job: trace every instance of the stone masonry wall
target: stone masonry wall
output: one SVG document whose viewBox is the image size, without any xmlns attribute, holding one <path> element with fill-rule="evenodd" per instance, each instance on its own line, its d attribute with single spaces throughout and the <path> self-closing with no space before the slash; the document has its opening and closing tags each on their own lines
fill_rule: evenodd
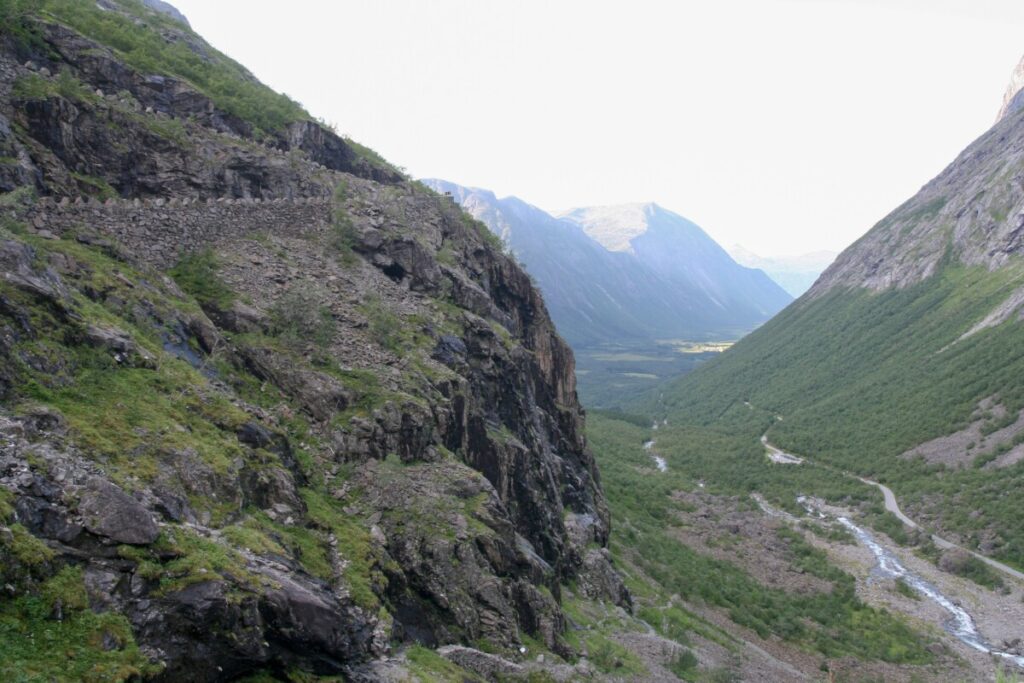
<svg viewBox="0 0 1024 683">
<path fill-rule="evenodd" d="M 172 267 L 183 254 L 193 252 L 227 239 L 263 233 L 290 236 L 301 236 L 325 231 L 331 223 L 331 202 L 329 198 L 316 197 L 290 200 L 205 200 L 177 199 L 135 200 L 113 199 L 103 203 L 93 199 L 65 199 L 41 198 L 27 214 L 28 223 L 36 230 L 60 236 L 69 231 L 78 231 L 110 238 L 133 255 L 133 259 L 160 269 Z"/>
</svg>

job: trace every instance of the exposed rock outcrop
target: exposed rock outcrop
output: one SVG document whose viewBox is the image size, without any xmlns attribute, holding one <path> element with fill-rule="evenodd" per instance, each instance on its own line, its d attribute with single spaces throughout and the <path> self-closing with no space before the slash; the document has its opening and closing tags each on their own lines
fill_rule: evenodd
<svg viewBox="0 0 1024 683">
<path fill-rule="evenodd" d="M 1024 89 L 1024 57 L 1017 65 L 1011 75 L 1010 81 L 1005 92 L 1000 110 L 997 116 L 998 121 L 1021 110 L 1024 106 L 1024 96 L 1021 94 Z"/>
<path fill-rule="evenodd" d="M 228 112 L 182 78 L 144 74 L 112 50 L 49 18 L 29 25 L 39 43 L 16 45 L 0 37 L 0 143 L 18 163 L 0 165 L 0 189 L 24 188 L 4 198 L 0 227 L 0 530 L 31 537 L 33 569 L 0 559 L 0 572 L 33 596 L 73 567 L 86 608 L 124 620 L 152 676 L 162 680 L 228 681 L 264 669 L 360 677 L 395 641 L 433 645 L 481 643 L 514 654 L 527 635 L 568 657 L 560 586 L 577 579 L 589 595 L 628 606 L 629 597 L 604 551 L 610 522 L 575 392 L 572 353 L 555 332 L 542 299 L 522 269 L 458 208 L 317 124 L 303 118 L 271 131 Z M 161 24 L 161 34 L 213 59 L 212 49 L 188 31 Z M 104 0 L 115 15 L 135 7 Z"/>
<path fill-rule="evenodd" d="M 1024 158 L 1024 111 L 1011 112 L 970 146 L 951 164 L 916 195 L 886 217 L 838 257 L 809 291 L 809 297 L 818 297 L 834 288 L 862 287 L 878 291 L 893 288 L 902 288 L 918 283 L 936 273 L 945 259 L 994 270 L 1004 266 L 1024 249 L 1024 176 L 1014 170 Z"/>
</svg>

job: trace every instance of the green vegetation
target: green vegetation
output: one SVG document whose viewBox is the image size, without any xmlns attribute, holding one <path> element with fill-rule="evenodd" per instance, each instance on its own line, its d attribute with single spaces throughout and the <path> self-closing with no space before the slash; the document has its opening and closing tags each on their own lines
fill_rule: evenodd
<svg viewBox="0 0 1024 683">
<path fill-rule="evenodd" d="M 329 245 L 341 253 L 343 263 L 351 265 L 356 257 L 353 250 L 357 240 L 355 228 L 345 204 L 347 198 L 348 190 L 346 183 L 342 181 L 336 186 L 333 198 L 333 207 L 331 229 L 331 233 L 328 239 Z"/>
<path fill-rule="evenodd" d="M 12 91 L 12 96 L 17 99 L 32 100 L 41 100 L 58 95 L 73 101 L 96 101 L 97 97 L 87 85 L 78 79 L 68 69 L 62 69 L 55 79 L 48 79 L 36 74 L 31 74 L 19 77 L 15 82 Z"/>
<path fill-rule="evenodd" d="M 171 269 L 170 274 L 182 289 L 197 300 L 201 304 L 226 309 L 234 301 L 234 294 L 218 275 L 219 264 L 217 257 L 210 248 L 201 251 L 187 254 Z"/>
<path fill-rule="evenodd" d="M 307 284 L 293 287 L 284 293 L 269 311 L 271 333 L 282 338 L 292 344 L 303 344 L 309 341 L 322 348 L 328 347 L 335 334 L 337 326 L 330 309 L 322 303 L 315 290 Z"/>
<path fill-rule="evenodd" d="M 307 507 L 307 515 L 314 530 L 330 533 L 338 542 L 337 549 L 346 563 L 344 575 L 354 601 L 359 605 L 369 610 L 377 609 L 380 605 L 377 594 L 385 589 L 387 581 L 378 564 L 371 545 L 368 531 L 359 521 L 344 513 L 341 504 L 323 492 L 306 489 L 301 492 Z"/>
<path fill-rule="evenodd" d="M 23 50 L 42 47 L 44 44 L 34 25 L 29 21 L 29 17 L 39 9 L 42 0 L 0 0 L 0 26 L 4 26 L 4 31 L 12 37 L 16 48 Z"/>
<path fill-rule="evenodd" d="M 113 199 L 119 197 L 119 193 L 108 182 L 101 178 L 78 173 L 71 173 L 81 190 L 86 194 L 101 200 Z"/>
<path fill-rule="evenodd" d="M 895 581 L 895 589 L 898 594 L 916 601 L 920 601 L 922 599 L 919 593 L 915 590 L 902 578 L 897 578 Z"/>
<path fill-rule="evenodd" d="M 703 602 L 724 609 L 735 623 L 749 628 L 762 637 L 776 636 L 831 657 L 851 656 L 917 665 L 931 660 L 925 640 L 900 619 L 866 605 L 856 597 L 853 577 L 831 565 L 823 553 L 806 542 L 801 534 L 786 529 L 780 532 L 795 566 L 832 584 L 831 591 L 815 593 L 792 593 L 764 586 L 734 564 L 705 556 L 678 542 L 672 532 L 688 510 L 672 496 L 673 491 L 694 489 L 694 473 L 700 472 L 711 492 L 750 492 L 763 486 L 779 497 L 793 499 L 790 494 L 799 486 L 784 480 L 780 467 L 769 465 L 759 445 L 730 430 L 720 433 L 673 430 L 669 439 L 659 430 L 659 452 L 668 458 L 670 471 L 651 477 L 649 459 L 640 444 L 651 432 L 632 424 L 592 414 L 588 422 L 588 435 L 602 471 L 602 479 L 617 526 L 612 548 L 664 590 L 688 601 Z M 833 477 L 833 496 L 851 500 L 872 495 L 870 491 Z M 785 472 L 816 484 L 819 477 L 807 474 L 812 468 L 789 468 Z M 742 406 L 741 416 L 755 426 L 761 419 Z M 652 623 L 668 629 L 661 618 Z M 708 466 L 705 473 L 697 463 Z"/>
<path fill-rule="evenodd" d="M 696 655 L 688 649 L 684 649 L 669 665 L 669 669 L 677 676 L 681 679 L 687 681 L 693 680 L 698 666 L 698 661 Z"/>
<path fill-rule="evenodd" d="M 73 0 L 40 0 L 36 5 L 47 15 L 70 26 L 84 35 L 115 50 L 126 63 L 145 73 L 161 73 L 186 80 L 210 98 L 219 108 L 250 123 L 259 131 L 276 132 L 293 122 L 310 118 L 299 104 L 261 84 L 242 66 L 217 51 L 207 48 L 201 51 L 195 50 L 188 43 L 201 40 L 190 29 L 168 17 L 147 8 L 137 0 L 117 0 L 127 14 L 102 10 L 93 3 L 84 3 Z M 187 40 L 169 41 L 160 34 L 162 29 L 181 33 Z"/>
<path fill-rule="evenodd" d="M 471 231 L 475 231 L 491 249 L 498 253 L 507 253 L 507 246 L 501 238 L 493 232 L 482 222 L 475 219 L 469 214 L 460 210 L 459 216 L 465 226 Z"/>
<path fill-rule="evenodd" d="M 367 298 L 361 308 L 368 321 L 371 337 L 377 341 L 383 347 L 396 353 L 403 348 L 404 328 L 401 319 L 378 297 L 372 296 Z"/>
<path fill-rule="evenodd" d="M 223 543 L 205 538 L 184 527 L 167 528 L 152 546 L 140 547 L 123 545 L 118 548 L 120 557 L 139 563 L 138 573 L 146 579 L 158 581 L 157 596 L 181 590 L 190 585 L 218 579 L 224 577 L 232 579 L 236 585 L 253 588 L 259 584 L 259 579 L 245 569 L 245 561 L 236 550 Z"/>
<path fill-rule="evenodd" d="M 617 614 L 604 605 L 572 598 L 563 601 L 563 609 L 575 628 L 569 630 L 565 635 L 566 641 L 578 652 L 584 653 L 592 664 L 600 671 L 617 676 L 642 678 L 648 671 L 641 660 L 626 648 L 612 639 L 611 634 L 632 630 L 637 631 L 642 630 L 643 626 L 634 620 Z"/>
<path fill-rule="evenodd" d="M 13 682 L 45 681 L 100 683 L 129 680 L 157 673 L 160 668 L 148 662 L 134 641 L 130 625 L 123 616 L 106 613 L 97 613 L 87 608 L 81 569 L 66 567 L 33 590 L 21 593 L 16 598 L 0 601 L 0 679 Z"/>
<path fill-rule="evenodd" d="M 473 683 L 480 680 L 479 678 L 438 655 L 434 650 L 421 646 L 414 646 L 407 649 L 404 653 L 405 660 L 411 673 L 424 681 L 435 681 L 449 683 L 461 683 L 466 682 Z"/>
<path fill-rule="evenodd" d="M 941 566 L 945 570 L 955 575 L 963 577 L 992 590 L 1006 591 L 1007 587 L 1002 575 L 994 569 L 976 557 L 959 551 L 953 551 L 953 556 L 942 561 L 942 551 L 928 538 L 917 546 L 916 550 L 918 554 Z"/>
<path fill-rule="evenodd" d="M 820 463 L 888 483 L 910 514 L 925 512 L 945 528 L 976 544 L 985 536 L 996 539 L 995 558 L 1024 567 L 1024 499 L 1011 493 L 1024 486 L 1024 462 L 1001 470 L 979 466 L 955 469 L 897 456 L 918 444 L 963 429 L 971 423 L 981 400 L 991 397 L 1015 418 L 1024 405 L 1024 326 L 1010 322 L 958 339 L 1019 286 L 1020 270 L 1011 268 L 991 273 L 984 269 L 947 265 L 932 278 L 911 287 L 879 293 L 839 291 L 791 307 L 722 356 L 665 389 L 664 408 L 651 402 L 647 409 L 668 415 L 672 424 L 709 434 L 742 433 L 752 453 L 766 428 L 774 444 Z M 785 471 L 786 478 L 801 482 L 798 488 L 834 499 L 847 487 L 821 469 L 802 467 Z M 901 525 L 876 514 L 872 522 L 903 542 Z M 761 424 L 742 424 L 743 401 L 750 401 Z M 1002 422 L 992 418 L 985 430 L 994 432 Z"/>
</svg>

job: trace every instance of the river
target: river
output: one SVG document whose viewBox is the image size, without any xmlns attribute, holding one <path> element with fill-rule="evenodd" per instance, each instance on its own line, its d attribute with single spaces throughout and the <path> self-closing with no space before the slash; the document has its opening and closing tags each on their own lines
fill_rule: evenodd
<svg viewBox="0 0 1024 683">
<path fill-rule="evenodd" d="M 873 571 L 883 577 L 901 580 L 922 596 L 936 603 L 951 615 L 944 625 L 947 631 L 971 648 L 1012 662 L 1024 669 L 1024 657 L 996 649 L 981 635 L 971 615 L 952 600 L 939 591 L 937 587 L 908 570 L 893 553 L 878 542 L 869 532 L 855 524 L 848 517 L 840 516 L 835 519 L 854 535 L 860 543 L 870 549 L 878 563 Z M 797 500 L 812 514 L 820 518 L 825 518 L 825 514 L 811 506 L 805 498 L 801 497 Z"/>
<path fill-rule="evenodd" d="M 643 445 L 644 449 L 650 454 L 654 461 L 657 468 L 660 472 L 667 472 L 668 468 L 665 458 L 657 454 L 653 449 L 656 440 L 650 439 L 652 440 L 645 441 Z"/>
</svg>

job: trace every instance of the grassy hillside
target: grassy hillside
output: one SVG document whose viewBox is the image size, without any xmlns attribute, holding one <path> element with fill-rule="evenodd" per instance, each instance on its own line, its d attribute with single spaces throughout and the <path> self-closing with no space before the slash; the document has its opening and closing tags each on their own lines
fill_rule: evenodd
<svg viewBox="0 0 1024 683">
<path fill-rule="evenodd" d="M 650 429 L 601 414 L 589 416 L 588 438 L 598 457 L 605 488 L 617 526 L 611 546 L 632 579 L 640 616 L 660 628 L 699 632 L 700 620 L 686 606 L 702 605 L 725 613 L 733 622 L 759 637 L 777 640 L 825 659 L 848 657 L 906 665 L 926 664 L 932 660 L 924 638 L 899 618 L 866 605 L 855 595 L 853 577 L 831 564 L 822 552 L 809 545 L 801 535 L 779 531 L 789 559 L 800 571 L 822 581 L 825 589 L 813 591 L 782 588 L 766 584 L 738 565 L 689 546 L 677 535 L 692 525 L 697 511 L 684 492 L 724 496 L 753 487 L 755 481 L 768 487 L 785 486 L 747 438 L 726 432 L 674 428 L 666 441 L 675 445 L 668 451 L 659 451 L 668 458 L 669 471 L 657 473 L 641 444 L 650 434 Z M 839 483 L 832 493 L 860 497 L 870 496 L 868 488 Z M 714 543 L 727 547 L 740 537 L 716 520 L 721 533 Z M 743 495 L 727 505 L 753 507 L 753 502 Z M 700 471 L 719 484 L 699 488 Z M 746 426 L 756 428 L 763 417 L 751 415 Z M 731 479 L 726 470 L 742 474 L 748 482 Z"/>
<path fill-rule="evenodd" d="M 947 263 L 937 275 L 906 289 L 880 292 L 836 290 L 821 298 L 801 301 L 727 352 L 665 391 L 664 408 L 673 423 L 705 427 L 728 424 L 734 411 L 750 411 L 744 401 L 765 412 L 765 424 L 745 430 L 744 437 L 753 447 L 764 428 L 778 445 L 821 462 L 888 482 L 913 510 L 971 543 L 995 541 L 995 557 L 1024 566 L 1024 501 L 1011 493 L 1024 484 L 1024 464 L 998 469 L 986 466 L 1021 440 L 1010 438 L 958 468 L 899 456 L 912 447 L 980 421 L 982 434 L 1013 423 L 1024 404 L 1024 328 L 1014 319 L 959 339 L 1020 284 L 1020 268 L 1013 267 L 994 272 Z M 977 411 L 984 399 L 1005 407 L 1007 417 Z"/>
</svg>

